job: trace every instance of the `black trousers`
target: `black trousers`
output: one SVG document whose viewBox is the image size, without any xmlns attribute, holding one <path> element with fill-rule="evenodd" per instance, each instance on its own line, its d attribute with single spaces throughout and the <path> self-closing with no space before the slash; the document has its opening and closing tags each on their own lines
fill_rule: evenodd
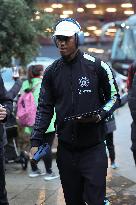
<svg viewBox="0 0 136 205">
<path fill-rule="evenodd" d="M 113 132 L 106 135 L 106 143 L 109 153 L 109 157 L 111 161 L 111 163 L 115 161 L 115 151 L 113 137 Z"/>
<path fill-rule="evenodd" d="M 132 150 L 133 154 L 133 156 L 135 164 L 136 166 L 136 150 Z"/>
<path fill-rule="evenodd" d="M 133 121 L 131 125 L 131 138 L 132 144 L 131 149 L 133 153 L 133 156 L 135 164 L 136 166 L 136 123 Z"/>
<path fill-rule="evenodd" d="M 51 149 L 49 153 L 48 151 L 48 154 L 42 158 L 45 166 L 46 172 L 50 174 L 52 173 L 52 154 Z M 48 143 L 50 146 L 51 148 L 55 137 L 55 132 L 48 132 L 50 133 L 45 133 L 45 135 L 44 140 L 45 138 L 44 143 Z M 32 171 L 36 171 L 38 168 L 36 164 L 31 163 Z"/>
<path fill-rule="evenodd" d="M 59 142 L 58 146 L 57 155 L 57 164 L 63 189 L 66 205 L 85 205 L 85 201 L 89 205 L 104 205 L 104 200 L 106 193 L 106 182 L 107 168 L 108 164 L 106 152 L 105 145 L 104 143 L 98 145 L 92 148 L 88 148 L 84 150 L 80 151 L 74 150 L 69 150 L 63 143 Z"/>
<path fill-rule="evenodd" d="M 5 186 L 5 166 L 4 162 L 5 164 L 4 154 L 4 150 L 1 146 L 0 148 L 0 205 L 9 205 L 7 197 L 7 194 Z"/>
</svg>

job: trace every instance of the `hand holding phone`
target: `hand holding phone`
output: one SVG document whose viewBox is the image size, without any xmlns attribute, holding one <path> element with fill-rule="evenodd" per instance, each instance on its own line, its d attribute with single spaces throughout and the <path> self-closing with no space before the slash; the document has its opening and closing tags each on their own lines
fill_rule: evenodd
<svg viewBox="0 0 136 205">
<path fill-rule="evenodd" d="M 38 149 L 34 154 L 32 160 L 32 162 L 37 163 L 38 163 L 38 162 L 41 158 L 47 154 L 48 154 L 49 150 L 50 152 L 50 148 L 49 144 L 45 143 L 46 144 L 41 145 Z"/>
<path fill-rule="evenodd" d="M 19 78 L 19 74 L 18 69 L 17 67 L 13 67 L 12 72 L 13 72 L 12 76 L 14 80 L 18 79 Z"/>
</svg>

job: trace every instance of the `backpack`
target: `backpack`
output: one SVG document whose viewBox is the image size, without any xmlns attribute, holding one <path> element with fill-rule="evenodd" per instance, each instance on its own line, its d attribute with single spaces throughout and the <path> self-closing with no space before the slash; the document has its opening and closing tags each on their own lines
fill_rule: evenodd
<svg viewBox="0 0 136 205">
<path fill-rule="evenodd" d="M 37 108 L 33 94 L 33 93 L 35 89 L 39 84 L 38 82 L 35 87 L 30 90 L 28 91 L 30 92 L 24 92 L 19 98 L 17 104 L 17 118 L 18 122 L 21 126 L 25 126 L 32 127 L 34 125 L 35 121 Z"/>
</svg>

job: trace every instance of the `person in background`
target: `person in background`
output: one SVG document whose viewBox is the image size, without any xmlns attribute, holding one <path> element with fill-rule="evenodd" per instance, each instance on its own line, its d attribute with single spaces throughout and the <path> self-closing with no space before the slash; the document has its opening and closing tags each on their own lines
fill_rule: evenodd
<svg viewBox="0 0 136 205">
<path fill-rule="evenodd" d="M 17 76 L 16 74 L 15 76 L 14 71 L 12 77 L 14 79 L 14 83 L 10 90 L 6 90 L 8 97 L 13 100 L 13 105 L 14 105 L 14 101 L 17 96 L 18 95 L 22 85 L 22 80 L 20 80 L 19 72 Z M 10 116 L 7 120 L 5 124 L 3 125 L 4 131 L 3 137 L 4 147 L 7 143 L 7 137 L 6 130 L 7 128 L 12 126 L 16 124 L 16 120 L 15 113 L 13 115 L 14 110 L 15 111 L 14 109 L 16 106 L 13 106 L 13 111 L 10 115 Z"/>
<path fill-rule="evenodd" d="M 118 168 L 117 164 L 115 162 L 115 151 L 114 138 L 113 140 L 114 136 L 114 131 L 116 130 L 116 126 L 115 119 L 114 115 L 112 115 L 105 120 L 106 134 L 106 140 L 105 138 L 107 148 L 109 153 L 110 163 L 112 168 L 114 169 Z"/>
<path fill-rule="evenodd" d="M 66 205 L 100 205 L 109 204 L 109 200 L 105 200 L 106 190 L 107 160 L 106 150 L 104 141 L 105 139 L 105 132 L 104 119 L 108 116 L 112 114 L 119 104 L 119 96 L 115 80 L 110 67 L 102 61 L 86 53 L 82 52 L 79 48 L 79 44 L 83 37 L 80 25 L 76 20 L 70 18 L 66 18 L 60 20 L 56 25 L 53 37 L 56 45 L 60 52 L 61 58 L 57 60 L 50 66 L 46 70 L 43 78 L 34 128 L 33 129 L 31 137 L 31 155 L 33 156 L 44 139 L 44 133 L 47 129 L 53 116 L 55 106 L 58 141 L 57 156 L 57 164 L 63 189 Z M 92 115 L 82 115 L 85 113 L 89 113 L 93 111 Z M 74 119 L 69 120 L 71 116 L 75 116 Z M 105 99 L 105 103 L 103 100 L 103 95 Z"/>
<path fill-rule="evenodd" d="M 5 166 L 4 149 L 4 144 L 5 144 L 3 136 L 4 136 L 4 133 L 3 122 L 7 122 L 6 121 L 10 115 L 10 114 L 12 111 L 13 107 L 12 103 L 12 99 L 8 96 L 5 88 L 4 85 L 1 75 L 0 76 L 0 205 L 9 205 L 7 197 L 7 192 L 5 186 Z"/>
<path fill-rule="evenodd" d="M 49 151 L 43 158 L 42 157 L 46 171 L 46 174 L 44 178 L 45 181 L 49 181 L 55 179 L 59 177 L 59 175 L 56 175 L 52 170 L 52 152 L 50 148 Z M 49 127 L 45 134 L 44 133 L 44 138 L 43 143 L 48 143 L 51 149 L 51 147 L 52 147 L 55 136 L 55 128 L 54 123 L 55 125 L 56 116 L 55 111 Z M 42 175 L 42 173 L 40 169 L 38 168 L 37 164 L 33 163 L 31 163 L 32 168 L 32 172 L 28 175 L 31 177 L 36 177 L 40 175 Z M 43 174 L 45 174 L 44 172 Z"/>
<path fill-rule="evenodd" d="M 136 166 L 136 62 L 134 62 L 130 67 L 128 73 L 128 79 L 127 83 L 128 93 L 128 103 L 130 110 L 132 118 L 133 122 L 132 120 L 131 127 L 131 139 L 132 143 L 131 148 L 132 151 L 135 164 Z"/>
<path fill-rule="evenodd" d="M 22 85 L 21 92 L 27 92 L 32 89 L 34 88 L 33 93 L 36 105 L 38 105 L 38 101 L 40 90 L 44 70 L 42 65 L 33 65 L 28 68 L 28 80 L 25 80 Z M 32 163 L 31 160 L 30 160 L 32 172 L 28 175 L 31 177 L 36 177 L 41 175 L 45 175 L 45 180 L 51 180 L 59 177 L 56 175 L 55 174 L 52 170 L 52 155 L 51 150 L 43 159 L 46 171 L 46 176 L 44 171 L 43 173 L 40 169 L 39 169 L 37 165 Z M 55 137 L 55 129 L 54 125 L 56 118 L 55 113 L 54 115 L 49 128 L 45 134 L 46 137 L 44 138 L 47 139 L 43 142 L 48 143 L 51 148 Z M 23 141 L 24 139 L 23 146 L 23 150 L 27 150 L 28 151 L 30 147 L 30 135 L 32 131 L 32 127 L 25 127 L 24 130 L 24 134 Z"/>
<path fill-rule="evenodd" d="M 119 167 L 118 166 L 115 161 L 116 154 L 115 153 L 114 136 L 114 132 L 116 129 L 116 123 L 114 114 L 112 114 L 112 115 L 108 117 L 105 121 L 106 135 L 106 140 L 105 140 L 109 155 L 110 160 L 111 168 L 115 169 Z M 119 77 L 120 76 L 115 75 L 115 79 L 117 83 L 119 91 L 120 97 L 121 95 L 120 100 L 120 104 L 119 108 L 123 106 L 127 103 L 127 95 L 126 88 L 125 88 L 123 80 Z"/>
<path fill-rule="evenodd" d="M 133 63 L 132 63 L 128 70 L 128 74 L 127 83 L 127 88 L 128 90 L 132 88 L 133 79 L 136 72 L 136 62 L 135 62 Z"/>
<path fill-rule="evenodd" d="M 18 77 L 14 77 L 14 76 L 13 74 L 13 78 L 15 82 L 14 83 L 12 87 L 9 91 L 7 91 L 9 96 L 13 99 L 16 99 L 14 98 L 18 95 L 22 85 L 22 81 L 18 75 Z"/>
</svg>

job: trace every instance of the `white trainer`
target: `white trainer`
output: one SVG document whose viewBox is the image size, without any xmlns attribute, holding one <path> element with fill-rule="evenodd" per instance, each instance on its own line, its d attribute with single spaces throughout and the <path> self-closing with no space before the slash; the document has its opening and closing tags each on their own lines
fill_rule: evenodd
<svg viewBox="0 0 136 205">
<path fill-rule="evenodd" d="M 117 169 L 119 166 L 114 162 L 112 163 L 111 164 L 111 168 L 113 169 Z"/>
<path fill-rule="evenodd" d="M 32 171 L 29 175 L 29 177 L 33 177 L 32 178 L 45 175 L 45 172 L 43 172 L 39 169 L 35 170 L 37 171 Z"/>
<path fill-rule="evenodd" d="M 59 175 L 56 175 L 53 171 L 51 174 L 47 173 L 44 178 L 44 180 L 49 181 L 55 179 L 59 177 Z"/>
<path fill-rule="evenodd" d="M 110 201 L 107 199 L 104 200 L 105 205 L 111 205 Z"/>
</svg>

